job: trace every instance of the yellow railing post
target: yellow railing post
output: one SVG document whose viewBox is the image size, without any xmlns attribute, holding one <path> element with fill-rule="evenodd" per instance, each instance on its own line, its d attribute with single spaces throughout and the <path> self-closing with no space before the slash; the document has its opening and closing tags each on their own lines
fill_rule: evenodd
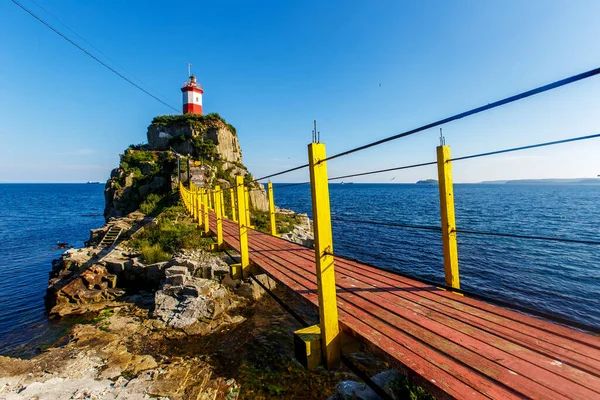
<svg viewBox="0 0 600 400">
<path fill-rule="evenodd" d="M 203 188 L 199 188 L 198 193 L 198 223 L 200 227 L 203 227 L 204 217 L 204 211 L 203 202 L 204 198 L 203 197 L 204 190 Z"/>
<path fill-rule="evenodd" d="M 249 191 L 248 187 L 244 187 L 245 203 L 245 207 L 246 221 L 248 228 L 252 228 L 251 220 L 250 207 L 250 202 Z"/>
<path fill-rule="evenodd" d="M 226 218 L 226 212 L 224 198 L 224 193 L 225 189 L 223 189 L 219 191 L 220 202 L 221 206 L 221 212 L 222 218 Z"/>
<path fill-rule="evenodd" d="M 230 194 L 231 210 L 232 220 L 237 223 L 236 210 L 235 196 L 235 192 L 234 188 L 231 188 L 230 190 Z"/>
<path fill-rule="evenodd" d="M 277 236 L 276 224 L 275 213 L 274 200 L 272 183 L 269 180 L 268 185 L 268 191 L 269 207 L 270 223 L 270 227 L 271 235 L 276 236 Z"/>
<path fill-rule="evenodd" d="M 196 189 L 195 185 L 191 184 L 192 189 L 191 193 L 192 201 L 192 216 L 195 221 L 197 218 L 197 210 L 196 193 Z"/>
<path fill-rule="evenodd" d="M 200 193 L 200 189 L 198 186 L 196 189 L 196 195 L 193 197 L 195 198 L 194 203 L 196 206 L 196 221 L 198 221 L 198 225 L 202 225 L 202 209 L 200 208 L 201 202 L 202 204 Z"/>
<path fill-rule="evenodd" d="M 440 201 L 440 208 L 444 259 L 445 279 L 446 285 L 455 288 L 459 289 L 460 287 L 456 233 L 452 172 L 452 168 L 450 158 L 450 147 L 445 145 L 437 146 L 437 159 Z"/>
<path fill-rule="evenodd" d="M 244 185 L 244 178 L 241 176 L 236 176 L 236 188 L 239 222 L 238 220 L 239 231 L 240 253 L 240 267 L 242 271 L 242 277 L 247 278 L 250 274 L 248 244 L 248 229 L 249 221 L 247 221 L 246 204 L 246 191 Z"/>
<path fill-rule="evenodd" d="M 311 143 L 308 147 L 311 188 L 314 231 L 314 242 L 320 319 L 321 347 L 322 353 L 326 367 L 331 369 L 339 366 L 341 355 L 341 337 L 339 329 L 334 263 L 329 193 L 327 167 L 326 162 L 320 162 L 326 158 L 325 144 L 319 143 Z"/>
<path fill-rule="evenodd" d="M 205 234 L 209 234 L 210 230 L 209 214 L 208 201 L 209 196 L 208 194 L 208 190 L 205 189 L 202 196 L 203 200 L 204 221 L 203 225 Z"/>
<path fill-rule="evenodd" d="M 218 250 L 222 249 L 223 245 L 223 228 L 222 223 L 223 221 L 222 208 L 220 186 L 216 185 L 214 190 L 215 202 L 216 225 L 217 231 L 217 242 L 216 246 Z"/>
</svg>

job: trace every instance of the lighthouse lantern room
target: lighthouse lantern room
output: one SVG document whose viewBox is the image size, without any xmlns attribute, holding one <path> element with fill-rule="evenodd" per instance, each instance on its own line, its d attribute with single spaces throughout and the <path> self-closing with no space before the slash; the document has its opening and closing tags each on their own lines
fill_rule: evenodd
<svg viewBox="0 0 600 400">
<path fill-rule="evenodd" d="M 188 81 L 184 83 L 182 88 L 181 88 L 183 100 L 183 114 L 187 114 L 189 113 L 202 115 L 202 99 L 203 91 L 201 85 L 197 85 L 196 78 L 194 75 L 190 75 Z"/>
</svg>

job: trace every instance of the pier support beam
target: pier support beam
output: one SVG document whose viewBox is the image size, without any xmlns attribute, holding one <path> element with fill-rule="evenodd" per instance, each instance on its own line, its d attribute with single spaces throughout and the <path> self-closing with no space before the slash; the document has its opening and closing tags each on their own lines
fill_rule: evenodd
<svg viewBox="0 0 600 400">
<path fill-rule="evenodd" d="M 450 147 L 445 145 L 437 146 L 437 161 L 440 199 L 440 208 L 443 248 L 444 258 L 445 280 L 447 286 L 459 289 L 460 285 L 456 231 L 452 171 L 452 167 L 450 159 Z"/>
<path fill-rule="evenodd" d="M 320 162 L 326 158 L 325 144 L 320 143 L 312 143 L 308 146 L 314 230 L 314 240 L 320 318 L 321 348 L 325 366 L 330 369 L 336 368 L 340 365 L 341 351 L 341 337 L 339 329 L 333 250 L 327 167 L 326 162 Z"/>
</svg>

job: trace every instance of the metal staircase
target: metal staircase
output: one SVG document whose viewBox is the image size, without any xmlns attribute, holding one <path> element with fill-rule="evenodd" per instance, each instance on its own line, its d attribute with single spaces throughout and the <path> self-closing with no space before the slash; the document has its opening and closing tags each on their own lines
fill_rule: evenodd
<svg viewBox="0 0 600 400">
<path fill-rule="evenodd" d="M 103 249 L 107 249 L 113 246 L 116 242 L 123 230 L 121 227 L 114 225 L 109 228 L 104 237 L 99 244 L 99 247 Z"/>
</svg>

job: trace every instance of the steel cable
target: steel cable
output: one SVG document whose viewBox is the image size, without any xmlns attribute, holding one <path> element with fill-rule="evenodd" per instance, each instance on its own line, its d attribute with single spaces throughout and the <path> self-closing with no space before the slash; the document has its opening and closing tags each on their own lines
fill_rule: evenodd
<svg viewBox="0 0 600 400">
<path fill-rule="evenodd" d="M 399 271 L 386 269 L 351 257 L 332 252 L 324 252 L 327 254 L 339 258 L 358 263 L 383 271 L 397 275 L 419 282 L 468 296 L 472 298 L 485 301 L 502 307 L 517 310 L 532 315 L 544 318 L 551 321 L 557 322 L 561 324 L 592 332 L 596 334 L 600 334 L 600 327 L 581 323 L 562 316 L 552 314 L 507 302 L 497 299 L 465 290 L 461 289 L 457 289 L 441 283 L 407 274 Z"/>
<path fill-rule="evenodd" d="M 320 162 L 325 162 L 379 145 L 385 143 L 401 138 L 409 136 L 425 130 L 445 124 L 454 121 L 473 115 L 504 105 L 541 93 L 555 89 L 575 82 L 595 76 L 600 74 L 600 68 L 596 68 L 543 86 L 541 86 L 482 106 L 439 120 L 405 132 L 395 135 L 364 145 L 339 153 L 321 160 Z"/>
</svg>

